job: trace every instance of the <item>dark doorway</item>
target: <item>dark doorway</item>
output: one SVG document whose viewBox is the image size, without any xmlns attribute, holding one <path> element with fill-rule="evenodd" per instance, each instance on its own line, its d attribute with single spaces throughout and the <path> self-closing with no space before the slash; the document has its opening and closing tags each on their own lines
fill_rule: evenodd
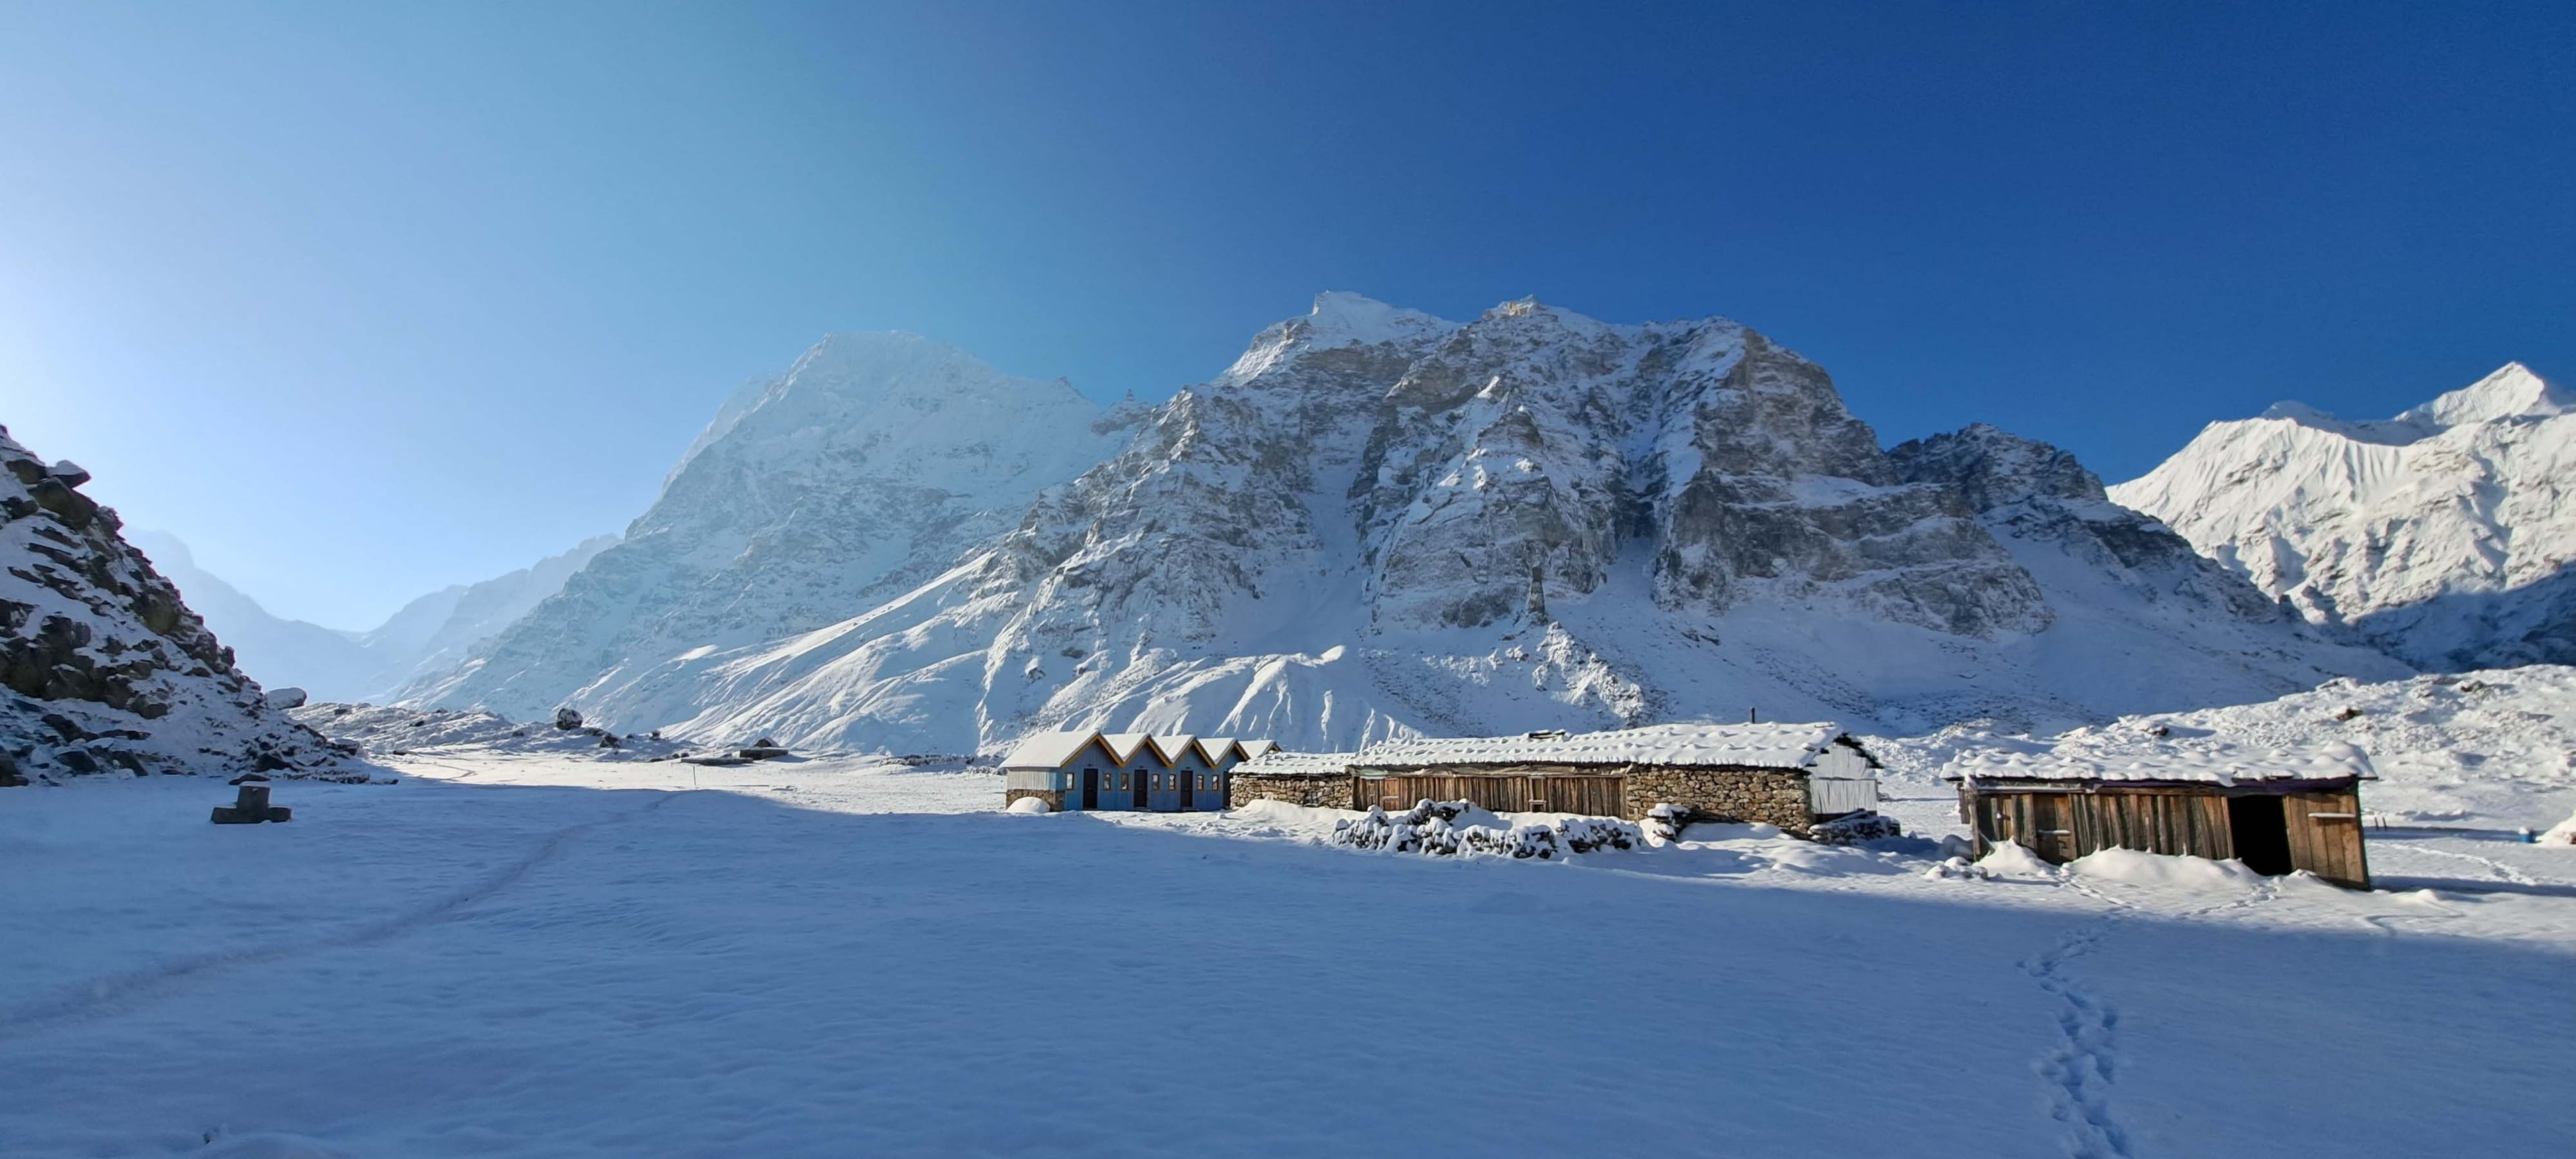
<svg viewBox="0 0 2576 1159">
<path fill-rule="evenodd" d="M 1180 780 L 1180 811 L 1192 811 L 1195 807 L 1195 789 L 1199 774 L 1185 770 L 1179 774 Z"/>
<path fill-rule="evenodd" d="M 1132 790 L 1133 798 L 1132 807 L 1137 810 L 1145 810 L 1149 808 L 1149 793 L 1148 782 L 1149 774 L 1143 770 L 1136 770 L 1133 774 Z"/>
<path fill-rule="evenodd" d="M 1085 768 L 1082 773 L 1081 796 L 1081 808 L 1087 811 L 1098 809 L 1099 771 L 1095 768 Z"/>
<path fill-rule="evenodd" d="M 2269 875 L 2287 874 L 2293 869 L 2281 798 L 2275 796 L 2255 795 L 2229 797 L 2228 808 L 2235 857 L 2258 873 Z"/>
</svg>

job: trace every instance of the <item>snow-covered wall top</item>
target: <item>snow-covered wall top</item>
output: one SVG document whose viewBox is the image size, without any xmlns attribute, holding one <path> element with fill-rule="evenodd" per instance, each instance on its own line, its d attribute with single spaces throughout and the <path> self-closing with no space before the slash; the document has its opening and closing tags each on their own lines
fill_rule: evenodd
<svg viewBox="0 0 2576 1159">
<path fill-rule="evenodd" d="M 2534 662 L 2576 663 L 2576 473 L 2576 411 L 2566 396 L 2518 364 L 2509 364 L 2476 383 L 2386 421 L 2346 421 L 2298 404 L 2283 404 L 2257 419 L 2215 423 L 2149 475 L 2111 489 L 2114 500 L 2162 520 L 2207 554 L 2293 606 L 2310 622 L 2348 626 L 2419 666 L 2455 668 Z"/>
<path fill-rule="evenodd" d="M 1619 765 L 1636 764 L 1699 767 L 1745 767 L 1793 770 L 1808 768 L 1844 730 L 1837 722 L 1811 723 L 1753 723 L 1722 725 L 1669 725 L 1576 734 L 1547 733 L 1501 737 L 1417 738 L 1370 746 L 1355 756 L 1357 765 L 1390 768 L 1462 764 Z"/>
<path fill-rule="evenodd" d="M 269 707 L 259 687 L 235 668 L 233 657 L 142 554 L 121 539 L 119 517 L 78 490 L 90 477 L 71 463 L 47 464 L 0 430 L 0 784 L 81 774 L 305 772 L 335 768 L 341 759 L 319 736 Z"/>
<path fill-rule="evenodd" d="M 1947 779 L 2198 782 L 2222 784 L 2263 781 L 2325 781 L 2376 776 L 2366 751 L 2349 742 L 2329 741 L 2305 748 L 2255 748 L 2216 738 L 2159 737 L 2137 729 L 2082 729 L 2048 741 L 1992 740 L 1987 747 L 1958 753 L 1943 770 Z"/>
</svg>

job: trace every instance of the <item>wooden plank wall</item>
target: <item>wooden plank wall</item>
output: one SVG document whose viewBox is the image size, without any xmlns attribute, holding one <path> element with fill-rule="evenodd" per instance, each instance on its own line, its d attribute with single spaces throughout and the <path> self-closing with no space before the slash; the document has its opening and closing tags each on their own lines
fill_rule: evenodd
<svg viewBox="0 0 2576 1159">
<path fill-rule="evenodd" d="M 1391 811 L 1410 808 L 1420 800 L 1466 800 L 1496 812 L 1547 811 L 1618 817 L 1624 801 L 1624 778 L 1614 775 L 1559 775 L 1555 776 L 1438 774 L 1411 774 L 1359 781 L 1360 806 L 1382 805 Z"/>
<path fill-rule="evenodd" d="M 2369 887 L 2364 835 L 2360 820 L 2358 792 L 2300 792 L 2284 796 L 2282 803 L 2293 867 L 2307 870 L 2338 884 L 2365 889 Z"/>
<path fill-rule="evenodd" d="M 2234 856 L 2225 799 L 2212 794 L 2156 789 L 2110 789 L 2092 793 L 1983 791 L 1974 798 L 1980 854 L 1998 843 L 2017 840 L 2046 860 L 2061 863 L 2106 848 L 2119 847 L 2223 859 Z"/>
</svg>

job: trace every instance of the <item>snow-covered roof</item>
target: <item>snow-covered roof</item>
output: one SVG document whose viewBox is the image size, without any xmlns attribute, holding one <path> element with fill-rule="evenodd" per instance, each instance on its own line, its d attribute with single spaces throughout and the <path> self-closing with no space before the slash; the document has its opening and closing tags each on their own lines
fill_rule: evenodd
<svg viewBox="0 0 2576 1159">
<path fill-rule="evenodd" d="M 1358 754 L 1346 752 L 1290 752 L 1273 747 L 1231 769 L 1234 776 L 1345 776 L 1358 760 Z"/>
<path fill-rule="evenodd" d="M 1198 744 L 1198 738 L 1191 734 L 1155 734 L 1153 738 L 1156 746 L 1168 763 L 1178 763 Z"/>
<path fill-rule="evenodd" d="M 1091 731 L 1064 731 L 1032 734 L 1019 741 L 1004 759 L 1003 768 L 1010 769 L 1060 768 L 1071 760 L 1099 734 Z"/>
<path fill-rule="evenodd" d="M 1805 769 L 1845 731 L 1832 722 L 1805 723 L 1681 724 L 1589 733 L 1538 733 L 1516 736 L 1456 738 L 1418 738 L 1385 742 L 1364 748 L 1355 761 L 1364 767 L 1393 768 L 1457 764 L 1543 764 L 1598 765 L 1637 764 Z"/>
<path fill-rule="evenodd" d="M 1945 779 L 2088 781 L 2156 781 L 2230 784 L 2241 781 L 2323 781 L 2376 776 L 2368 755 L 2357 746 L 2339 741 L 2301 749 L 2254 749 L 2219 740 L 2130 737 L 2087 730 L 2050 741 L 2008 742 L 1956 754 L 1943 769 Z"/>
<path fill-rule="evenodd" d="M 1263 754 L 1284 751 L 1278 743 L 1267 738 L 1236 742 L 1244 758 L 1248 760 L 1262 756 Z"/>
<path fill-rule="evenodd" d="M 1147 733 L 1118 733 L 1114 734 L 1101 734 L 1101 739 L 1108 748 L 1115 762 L 1123 764 L 1136 758 L 1140 751 L 1152 756 L 1157 762 L 1167 765 L 1171 763 L 1157 744 L 1154 737 Z"/>
</svg>

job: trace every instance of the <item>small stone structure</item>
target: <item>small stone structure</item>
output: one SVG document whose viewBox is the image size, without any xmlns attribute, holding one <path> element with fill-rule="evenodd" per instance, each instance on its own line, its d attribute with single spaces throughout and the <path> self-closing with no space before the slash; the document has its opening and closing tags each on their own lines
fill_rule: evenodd
<svg viewBox="0 0 2576 1159">
<path fill-rule="evenodd" d="M 1633 765 L 1619 770 L 1623 781 L 1623 818 L 1642 819 L 1656 804 L 1671 804 L 1686 810 L 1689 820 L 1768 823 L 1790 832 L 1805 833 L 1812 819 L 1807 775 L 1797 771 L 1761 768 L 1709 768 L 1660 765 Z"/>
<path fill-rule="evenodd" d="M 238 786 L 236 802 L 230 806 L 216 806 L 210 819 L 214 824 L 254 824 L 266 822 L 286 822 L 291 820 L 291 808 L 270 806 L 270 786 L 258 783 L 243 783 Z"/>
</svg>

